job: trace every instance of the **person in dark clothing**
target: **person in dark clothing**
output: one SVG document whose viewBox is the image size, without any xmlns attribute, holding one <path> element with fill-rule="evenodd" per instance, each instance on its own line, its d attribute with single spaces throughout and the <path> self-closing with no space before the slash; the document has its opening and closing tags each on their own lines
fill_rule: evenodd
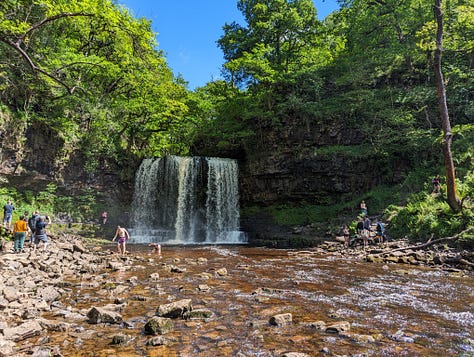
<svg viewBox="0 0 474 357">
<path fill-rule="evenodd" d="M 376 227 L 376 236 L 378 240 L 379 243 L 383 243 L 384 240 L 385 230 L 383 223 L 380 221 L 378 221 Z"/>
<path fill-rule="evenodd" d="M 46 252 L 49 240 L 48 242 L 48 237 L 46 233 L 46 226 L 51 223 L 50 217 L 46 216 L 44 218 L 40 217 L 36 223 L 35 230 L 34 246 L 34 250 L 35 252 L 38 247 L 41 240 L 42 241 L 44 245 L 43 246 L 43 251 Z"/>
<path fill-rule="evenodd" d="M 432 179 L 433 191 L 431 192 L 435 193 L 439 193 L 440 191 L 440 182 L 439 175 L 437 175 Z"/>
<path fill-rule="evenodd" d="M 34 242 L 34 240 L 35 230 L 36 224 L 40 216 L 39 215 L 39 211 L 35 211 L 32 215 L 28 220 L 28 228 L 29 226 L 31 233 L 30 240 L 30 244 L 31 246 Z"/>
<path fill-rule="evenodd" d="M 364 247 L 367 247 L 368 245 L 368 240 L 370 236 L 370 230 L 371 222 L 369 218 L 367 216 L 364 220 L 363 225 L 363 233 L 362 237 L 363 239 Z"/>
<path fill-rule="evenodd" d="M 4 205 L 4 212 L 3 223 L 5 228 L 10 229 L 11 229 L 11 225 L 13 212 L 15 209 L 11 201 L 8 201 L 8 203 Z"/>
</svg>

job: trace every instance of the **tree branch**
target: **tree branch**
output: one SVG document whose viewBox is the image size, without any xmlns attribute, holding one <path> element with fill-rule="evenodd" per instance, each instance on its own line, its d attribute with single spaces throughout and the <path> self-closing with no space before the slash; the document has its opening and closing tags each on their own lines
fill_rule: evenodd
<svg viewBox="0 0 474 357">
<path fill-rule="evenodd" d="M 375 255 L 381 255 L 390 254 L 394 252 L 400 251 L 411 250 L 417 250 L 425 248 L 433 245 L 439 243 L 449 241 L 455 241 L 464 234 L 473 230 L 474 230 L 474 226 L 469 228 L 451 237 L 437 238 L 439 239 L 432 240 L 432 235 L 428 241 L 422 244 L 415 245 L 401 248 L 394 249 L 386 252 L 382 252 Z"/>
<path fill-rule="evenodd" d="M 29 34 L 35 30 L 48 23 L 62 18 L 69 17 L 73 17 L 80 16 L 91 17 L 95 15 L 91 14 L 79 12 L 80 13 L 63 13 L 47 18 L 44 19 L 31 26 L 24 34 L 21 38 L 22 39 L 23 39 Z"/>
<path fill-rule="evenodd" d="M 44 19 L 34 24 L 20 36 L 14 41 L 4 36 L 0 36 L 0 41 L 4 43 L 12 48 L 20 54 L 34 72 L 38 72 L 51 79 L 63 87 L 67 90 L 69 94 L 73 94 L 78 87 L 69 85 L 59 78 L 41 68 L 40 66 L 36 65 L 28 54 L 21 46 L 21 44 L 28 35 L 42 26 L 48 23 L 62 18 L 78 16 L 95 16 L 92 14 L 91 14 L 81 12 L 77 13 L 63 13 L 52 16 Z"/>
</svg>

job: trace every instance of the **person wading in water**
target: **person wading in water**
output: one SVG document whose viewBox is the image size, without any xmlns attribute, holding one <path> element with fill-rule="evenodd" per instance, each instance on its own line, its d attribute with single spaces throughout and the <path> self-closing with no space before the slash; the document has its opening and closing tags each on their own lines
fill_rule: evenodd
<svg viewBox="0 0 474 357">
<path fill-rule="evenodd" d="M 114 237 L 111 241 L 115 241 L 118 237 L 117 244 L 118 253 L 124 255 L 126 252 L 126 241 L 131 238 L 130 237 L 129 232 L 124 228 L 120 226 L 117 226 L 117 229 Z"/>
</svg>

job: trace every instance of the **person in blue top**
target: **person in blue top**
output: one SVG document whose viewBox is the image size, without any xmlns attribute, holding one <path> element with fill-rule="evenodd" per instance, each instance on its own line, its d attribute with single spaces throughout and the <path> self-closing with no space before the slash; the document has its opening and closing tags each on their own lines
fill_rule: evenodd
<svg viewBox="0 0 474 357">
<path fill-rule="evenodd" d="M 5 228 L 10 229 L 11 229 L 11 225 L 13 212 L 15 209 L 15 208 L 10 200 L 8 203 L 4 205 L 4 211 L 3 224 Z"/>
<path fill-rule="evenodd" d="M 385 230 L 383 223 L 380 221 L 378 221 L 376 227 L 376 238 L 377 238 L 379 243 L 383 243 L 384 240 Z"/>
</svg>

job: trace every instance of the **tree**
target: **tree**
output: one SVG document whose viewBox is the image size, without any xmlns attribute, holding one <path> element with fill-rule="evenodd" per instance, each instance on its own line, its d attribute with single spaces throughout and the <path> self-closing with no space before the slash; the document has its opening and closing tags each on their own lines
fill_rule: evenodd
<svg viewBox="0 0 474 357">
<path fill-rule="evenodd" d="M 245 81 L 249 84 L 256 83 L 267 83 L 275 81 L 280 75 L 290 73 L 305 67 L 310 67 L 318 63 L 324 63 L 324 56 L 320 56 L 320 51 L 322 44 L 318 35 L 321 25 L 317 18 L 316 8 L 311 0 L 239 0 L 237 6 L 242 13 L 247 23 L 247 28 L 235 23 L 224 25 L 224 34 L 217 42 L 223 51 L 226 62 L 224 66 L 230 73 L 233 81 Z"/>
<path fill-rule="evenodd" d="M 446 92 L 441 64 L 442 62 L 443 36 L 443 12 L 441 6 L 441 0 L 434 0 L 434 13 L 437 24 L 436 43 L 436 48 L 434 58 L 434 67 L 438 91 L 438 96 L 440 116 L 444 135 L 442 145 L 445 164 L 447 192 L 447 202 L 453 211 L 457 211 L 461 209 L 461 202 L 456 193 L 456 184 L 455 171 L 451 148 L 452 137 L 451 126 L 447 105 L 446 96 Z"/>
<path fill-rule="evenodd" d="M 151 28 L 151 22 L 144 18 L 134 19 L 128 11 L 111 0 L 86 0 L 68 1 L 46 0 L 9 0 L 0 2 L 0 100 L 13 111 L 26 118 L 27 125 L 38 125 L 51 129 L 63 139 L 67 147 L 58 150 L 68 156 L 73 152 L 86 158 L 85 166 L 89 172 L 94 172 L 99 162 L 109 161 L 124 162 L 130 157 L 167 153 L 187 153 L 188 136 L 193 127 L 193 120 L 185 120 L 188 112 L 186 102 L 188 93 L 185 84 L 176 80 L 156 42 L 156 35 Z M 68 161 L 67 157 L 57 161 Z"/>
</svg>

